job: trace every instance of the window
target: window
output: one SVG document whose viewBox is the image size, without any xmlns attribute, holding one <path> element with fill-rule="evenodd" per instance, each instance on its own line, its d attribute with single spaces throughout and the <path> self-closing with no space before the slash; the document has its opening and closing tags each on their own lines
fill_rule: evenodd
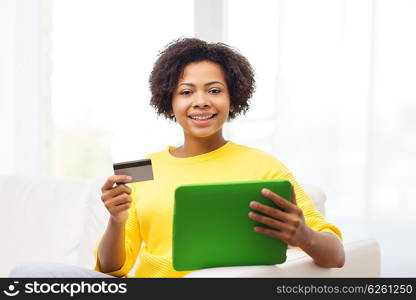
<svg viewBox="0 0 416 300">
<path fill-rule="evenodd" d="M 140 1 L 92 0 L 86 1 L 74 0 L 72 1 L 55 1 L 53 7 L 53 45 L 52 106 L 54 126 L 53 147 L 53 174 L 72 177 L 92 177 L 101 176 L 112 172 L 112 161 L 120 161 L 137 159 L 152 151 L 166 147 L 167 143 L 176 145 L 182 134 L 178 127 L 167 121 L 157 119 L 154 110 L 149 106 L 150 98 L 148 79 L 159 50 L 169 42 L 180 37 L 193 35 L 194 9 L 192 0 L 172 1 Z"/>
</svg>

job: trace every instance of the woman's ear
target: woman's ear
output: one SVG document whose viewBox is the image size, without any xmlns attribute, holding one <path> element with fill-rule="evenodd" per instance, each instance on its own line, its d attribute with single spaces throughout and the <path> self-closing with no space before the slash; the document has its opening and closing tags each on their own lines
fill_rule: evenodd
<svg viewBox="0 0 416 300">
<path fill-rule="evenodd" d="M 174 121 L 175 122 L 176 122 L 176 118 L 174 113 L 172 112 L 171 111 L 170 116 L 173 117 Z"/>
<path fill-rule="evenodd" d="M 230 107 L 229 111 L 232 112 L 233 112 L 235 108 L 234 107 L 233 105 L 230 105 Z"/>
</svg>

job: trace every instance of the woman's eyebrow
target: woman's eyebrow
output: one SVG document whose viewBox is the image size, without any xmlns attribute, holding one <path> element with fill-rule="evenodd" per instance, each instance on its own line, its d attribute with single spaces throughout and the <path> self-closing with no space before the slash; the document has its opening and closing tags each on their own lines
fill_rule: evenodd
<svg viewBox="0 0 416 300">
<path fill-rule="evenodd" d="M 224 86 L 226 85 L 219 81 L 212 81 L 205 84 L 205 86 L 206 86 L 214 84 L 220 84 Z"/>
<path fill-rule="evenodd" d="M 210 82 L 209 82 L 205 84 L 204 85 L 204 86 L 208 86 L 214 84 L 220 84 L 224 86 L 226 85 L 219 81 L 212 81 Z M 186 85 L 188 85 L 193 87 L 196 85 L 192 83 L 188 83 L 184 82 L 186 83 L 181 83 L 177 86 Z"/>
</svg>

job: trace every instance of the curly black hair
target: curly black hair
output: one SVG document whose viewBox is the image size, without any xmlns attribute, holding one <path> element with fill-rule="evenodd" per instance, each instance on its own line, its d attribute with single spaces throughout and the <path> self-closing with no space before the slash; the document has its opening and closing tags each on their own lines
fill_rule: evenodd
<svg viewBox="0 0 416 300">
<path fill-rule="evenodd" d="M 234 111 L 229 113 L 228 120 L 230 121 L 240 114 L 245 114 L 249 107 L 249 101 L 255 90 L 255 82 L 253 69 L 247 59 L 236 50 L 223 43 L 208 43 L 200 39 L 194 38 L 180 38 L 167 44 L 164 49 L 160 51 L 149 78 L 151 97 L 150 105 L 154 107 L 158 115 L 162 115 L 169 119 L 174 120 L 172 114 L 172 98 L 179 79 L 186 65 L 190 63 L 204 61 L 209 61 L 219 64 L 223 71 L 230 95 L 230 101 L 234 108 Z"/>
</svg>

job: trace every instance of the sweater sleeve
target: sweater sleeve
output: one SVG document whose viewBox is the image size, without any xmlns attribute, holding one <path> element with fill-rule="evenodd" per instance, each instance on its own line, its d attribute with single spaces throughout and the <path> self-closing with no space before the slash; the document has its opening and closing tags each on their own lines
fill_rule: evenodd
<svg viewBox="0 0 416 300">
<path fill-rule="evenodd" d="M 132 204 L 129 210 L 129 215 L 125 227 L 125 261 L 119 270 L 114 271 L 105 273 L 112 276 L 122 277 L 127 275 L 133 266 L 135 262 L 141 247 L 142 241 L 139 224 L 136 211 L 137 199 L 137 195 L 136 191 L 135 184 L 129 185 L 132 190 Z M 103 236 L 102 236 L 96 246 L 94 252 L 96 264 L 95 265 L 94 270 L 101 272 L 101 267 L 100 262 L 98 256 L 98 248 Z"/>
<path fill-rule="evenodd" d="M 295 179 L 292 173 L 285 165 L 278 160 L 273 157 L 269 157 L 270 159 L 266 168 L 268 170 L 264 176 L 264 179 L 286 179 L 290 181 L 294 187 L 294 190 L 296 195 L 297 205 L 302 209 L 307 225 L 314 230 L 318 232 L 329 232 L 335 234 L 342 242 L 342 235 L 340 230 L 334 225 L 326 221 L 316 208 L 309 196 L 305 192 Z"/>
<path fill-rule="evenodd" d="M 342 235 L 340 230 L 334 225 L 326 221 L 322 215 L 318 211 L 308 195 L 304 191 L 294 178 L 291 172 L 287 172 L 280 178 L 289 180 L 293 184 L 296 197 L 296 201 L 298 206 L 302 209 L 307 225 L 314 230 L 318 232 L 329 232 L 335 234 L 342 242 Z"/>
</svg>

